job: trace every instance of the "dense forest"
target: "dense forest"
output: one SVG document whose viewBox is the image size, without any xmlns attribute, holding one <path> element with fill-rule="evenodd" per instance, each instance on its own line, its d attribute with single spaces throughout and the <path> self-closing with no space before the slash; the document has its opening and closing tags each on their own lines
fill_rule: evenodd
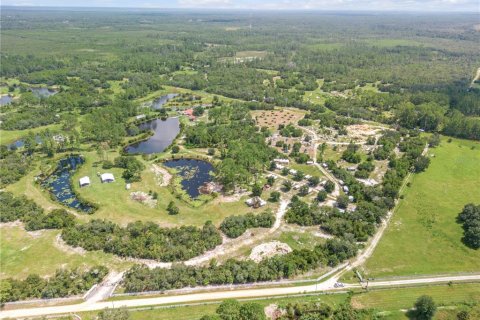
<svg viewBox="0 0 480 320">
<path fill-rule="evenodd" d="M 179 228 L 161 228 L 157 224 L 149 222 L 145 223 L 140 222 L 130 223 L 127 227 L 123 228 L 112 222 L 103 220 L 91 220 L 90 222 L 64 229 L 62 233 L 62 237 L 66 243 L 75 247 L 79 246 L 87 250 L 102 250 L 106 252 L 111 252 L 123 257 L 131 257 L 160 260 L 161 261 L 178 261 L 187 260 L 215 247 L 222 242 L 221 236 L 214 226 L 211 222 L 206 222 L 202 229 L 190 226 L 183 226 Z"/>
</svg>

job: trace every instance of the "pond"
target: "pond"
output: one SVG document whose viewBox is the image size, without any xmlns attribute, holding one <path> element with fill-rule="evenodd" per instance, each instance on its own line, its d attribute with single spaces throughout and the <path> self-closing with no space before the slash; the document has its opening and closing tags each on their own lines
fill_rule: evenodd
<svg viewBox="0 0 480 320">
<path fill-rule="evenodd" d="M 80 201 L 73 191 L 73 188 L 71 184 L 71 177 L 76 170 L 85 160 L 80 156 L 70 156 L 59 161 L 57 169 L 46 179 L 42 182 L 42 186 L 49 190 L 57 201 L 71 208 L 88 213 L 93 211 L 94 208 Z"/>
<path fill-rule="evenodd" d="M 13 96 L 7 95 L 2 95 L 0 98 L 0 106 L 6 105 L 12 102 L 13 100 Z"/>
<path fill-rule="evenodd" d="M 168 102 L 171 99 L 179 95 L 177 94 L 172 93 L 160 97 L 156 99 L 152 102 L 152 105 L 153 109 L 157 110 L 162 108 L 164 104 Z"/>
<path fill-rule="evenodd" d="M 58 90 L 46 88 L 44 87 L 30 87 L 29 90 L 31 90 L 32 93 L 39 98 L 46 98 L 55 94 L 58 93 Z"/>
<path fill-rule="evenodd" d="M 157 119 L 140 124 L 138 127 L 140 131 L 147 130 L 154 130 L 154 135 L 145 140 L 137 142 L 126 147 L 125 151 L 130 154 L 150 154 L 163 152 L 173 141 L 180 131 L 180 125 L 179 118 L 173 117 L 165 120 Z"/>
<path fill-rule="evenodd" d="M 19 139 L 10 144 L 8 147 L 11 150 L 15 150 L 19 148 L 24 147 L 25 143 L 23 139 Z M 38 145 L 42 143 L 42 141 L 39 135 L 35 135 L 35 139 Z"/>
<path fill-rule="evenodd" d="M 211 172 L 213 172 L 214 168 L 212 164 L 206 161 L 193 159 L 178 159 L 174 160 L 170 160 L 162 163 L 167 167 L 176 169 L 178 173 L 182 178 L 181 184 L 183 188 L 191 198 L 197 198 L 200 194 L 199 188 L 206 183 L 212 181 L 213 179 Z"/>
</svg>

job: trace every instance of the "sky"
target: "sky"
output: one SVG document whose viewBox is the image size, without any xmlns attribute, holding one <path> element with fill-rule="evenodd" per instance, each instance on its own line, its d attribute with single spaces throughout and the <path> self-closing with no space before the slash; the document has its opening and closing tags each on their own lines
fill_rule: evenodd
<svg viewBox="0 0 480 320">
<path fill-rule="evenodd" d="M 452 11 L 478 13 L 480 12 L 480 0 L 361 0 L 1 0 L 2 6 L 38 6 L 61 7 L 97 7 L 156 8 L 203 9 L 236 9 L 259 10 L 320 10 L 371 11 L 439 11 L 450 12 Z"/>
</svg>

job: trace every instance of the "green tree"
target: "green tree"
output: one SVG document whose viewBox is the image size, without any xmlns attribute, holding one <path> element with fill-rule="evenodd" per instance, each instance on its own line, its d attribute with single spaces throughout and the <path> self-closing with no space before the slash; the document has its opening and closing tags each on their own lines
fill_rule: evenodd
<svg viewBox="0 0 480 320">
<path fill-rule="evenodd" d="M 252 195 L 255 196 L 261 196 L 262 192 L 263 192 L 263 188 L 259 184 L 255 184 L 252 188 Z"/>
<path fill-rule="evenodd" d="M 322 202 L 326 200 L 327 199 L 327 195 L 328 195 L 326 191 L 324 190 L 322 190 L 318 192 L 316 199 L 320 202 Z"/>
<path fill-rule="evenodd" d="M 228 299 L 228 300 L 223 301 L 217 309 L 216 312 L 220 317 L 223 320 L 242 320 L 241 316 L 240 315 L 240 310 L 241 306 L 239 302 L 236 300 L 232 299 Z"/>
<path fill-rule="evenodd" d="M 173 201 L 170 201 L 167 207 L 167 210 L 170 215 L 175 215 L 179 214 L 179 210 L 178 205 L 177 207 Z"/>
<path fill-rule="evenodd" d="M 332 181 L 328 180 L 325 184 L 324 188 L 327 193 L 329 193 L 333 192 L 335 188 L 335 184 Z"/>
<path fill-rule="evenodd" d="M 290 180 L 286 180 L 285 182 L 284 180 L 283 187 L 284 191 L 287 192 L 291 190 L 292 186 L 292 182 Z"/>
<path fill-rule="evenodd" d="M 107 308 L 107 309 L 101 311 L 98 315 L 98 319 L 101 320 L 126 320 L 130 319 L 130 315 L 128 310 L 124 308 L 116 309 L 111 309 Z"/>
<path fill-rule="evenodd" d="M 280 196 L 281 196 L 280 192 L 276 191 L 272 191 L 274 192 L 271 192 L 269 200 L 272 202 L 278 202 L 280 200 Z"/>
<path fill-rule="evenodd" d="M 428 320 L 432 319 L 436 311 L 436 306 L 432 298 L 433 297 L 431 297 L 427 295 L 422 295 L 424 296 L 419 297 L 415 303 L 414 305 L 415 309 L 415 314 L 418 320 Z"/>
<path fill-rule="evenodd" d="M 254 302 L 247 302 L 240 307 L 240 316 L 242 320 L 266 320 L 266 318 L 263 307 L 259 304 Z"/>
<path fill-rule="evenodd" d="M 337 198 L 337 205 L 339 208 L 346 209 L 348 207 L 349 201 L 348 196 L 344 195 L 339 195 Z"/>
</svg>

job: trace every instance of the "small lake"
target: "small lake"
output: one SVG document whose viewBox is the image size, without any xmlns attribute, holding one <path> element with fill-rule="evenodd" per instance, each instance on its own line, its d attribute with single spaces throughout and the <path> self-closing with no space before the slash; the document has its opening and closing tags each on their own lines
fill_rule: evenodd
<svg viewBox="0 0 480 320">
<path fill-rule="evenodd" d="M 23 139 L 19 139 L 10 144 L 8 147 L 11 151 L 13 149 L 17 149 L 23 147 L 24 147 L 25 143 Z M 35 139 L 38 145 L 42 143 L 42 141 L 39 135 L 35 135 Z"/>
<path fill-rule="evenodd" d="M 212 164 L 206 161 L 193 159 L 178 159 L 174 160 L 170 160 L 162 163 L 167 167 L 176 169 L 178 173 L 182 178 L 181 184 L 183 188 L 191 198 L 197 198 L 200 194 L 199 188 L 207 182 L 211 182 L 213 177 L 210 173 L 214 171 L 214 168 Z"/>
<path fill-rule="evenodd" d="M 152 108 L 156 110 L 161 109 L 165 103 L 166 103 L 171 99 L 179 95 L 177 94 L 172 93 L 160 97 L 156 99 L 152 102 Z"/>
<path fill-rule="evenodd" d="M 173 141 L 180 131 L 180 125 L 179 118 L 175 117 L 173 118 L 169 118 L 165 120 L 157 119 L 140 124 L 138 127 L 140 131 L 149 130 L 154 130 L 154 135 L 143 141 L 137 142 L 126 147 L 125 151 L 130 154 L 150 154 L 163 152 Z"/>
<path fill-rule="evenodd" d="M 6 105 L 12 102 L 13 101 L 13 97 L 9 95 L 4 95 L 0 97 L 0 106 Z"/>
<path fill-rule="evenodd" d="M 82 202 L 78 199 L 73 191 L 70 179 L 76 170 L 85 160 L 79 156 L 70 156 L 59 161 L 57 169 L 46 179 L 42 182 L 42 186 L 49 190 L 57 201 L 71 208 L 88 213 L 94 210 L 94 208 Z"/>
<path fill-rule="evenodd" d="M 33 94 L 39 98 L 46 98 L 56 94 L 57 92 L 58 94 L 58 90 L 51 89 L 43 87 L 30 87 L 29 90 L 31 90 Z"/>
</svg>

